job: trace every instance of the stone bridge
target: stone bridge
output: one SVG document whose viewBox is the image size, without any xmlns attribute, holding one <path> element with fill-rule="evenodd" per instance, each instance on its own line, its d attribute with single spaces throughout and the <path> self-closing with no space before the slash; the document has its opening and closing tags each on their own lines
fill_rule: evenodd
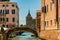
<svg viewBox="0 0 60 40">
<path fill-rule="evenodd" d="M 4 40 L 8 40 L 10 34 L 14 32 L 16 33 L 23 32 L 25 31 L 30 32 L 36 35 L 37 38 L 38 36 L 37 31 L 30 28 L 24 27 L 17 27 L 13 28 L 9 30 L 5 31 L 2 33 L 3 39 Z"/>
</svg>

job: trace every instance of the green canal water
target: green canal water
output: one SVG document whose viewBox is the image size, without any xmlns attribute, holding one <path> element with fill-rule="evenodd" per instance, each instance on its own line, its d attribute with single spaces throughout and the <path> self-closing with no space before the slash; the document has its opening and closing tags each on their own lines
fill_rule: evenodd
<svg viewBox="0 0 60 40">
<path fill-rule="evenodd" d="M 11 38 L 8 39 L 11 40 L 41 40 L 39 39 L 37 37 L 36 38 L 34 34 L 27 32 L 25 32 L 21 35 L 19 35 L 15 37 Z M 32 35 L 34 36 L 31 36 Z"/>
<path fill-rule="evenodd" d="M 11 40 L 38 40 L 35 38 L 22 38 L 17 37 L 10 39 Z"/>
</svg>

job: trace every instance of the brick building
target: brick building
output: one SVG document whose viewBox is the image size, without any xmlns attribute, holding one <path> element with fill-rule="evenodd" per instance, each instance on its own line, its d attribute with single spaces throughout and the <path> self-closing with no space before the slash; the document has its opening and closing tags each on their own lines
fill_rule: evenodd
<svg viewBox="0 0 60 40">
<path fill-rule="evenodd" d="M 36 29 L 36 18 L 33 18 L 32 21 L 32 28 L 35 29 Z"/>
<path fill-rule="evenodd" d="M 8 1 L 10 0 L 0 0 L 0 27 L 9 27 L 7 28 L 15 27 L 19 25 L 19 10 L 17 4 L 18 3 L 13 2 Z"/>
<path fill-rule="evenodd" d="M 26 26 L 30 28 L 35 29 L 36 25 L 35 27 L 36 23 L 36 19 L 32 18 L 31 13 L 30 15 L 30 11 L 29 9 L 28 14 L 26 17 Z"/>
<path fill-rule="evenodd" d="M 27 27 L 31 27 L 32 23 L 32 17 L 30 13 L 30 9 L 28 12 L 28 15 L 26 17 L 26 23 Z"/>
<path fill-rule="evenodd" d="M 38 34 L 40 34 L 40 30 L 41 24 L 41 11 L 39 10 L 36 11 L 37 14 L 35 15 L 37 15 L 36 20 L 37 20 L 36 23 L 36 27 Z"/>
<path fill-rule="evenodd" d="M 39 29 L 40 27 L 40 31 L 39 35 L 38 33 L 39 37 L 44 38 L 48 40 L 60 40 L 60 0 L 41 0 L 41 5 L 42 7 L 40 13 L 41 11 L 41 15 L 40 18 L 41 16 L 40 21 L 41 21 L 40 24 Z M 37 25 L 39 24 L 38 22 Z M 37 19 L 37 21 L 38 21 L 38 20 Z M 38 29 L 38 26 L 37 27 Z"/>
</svg>

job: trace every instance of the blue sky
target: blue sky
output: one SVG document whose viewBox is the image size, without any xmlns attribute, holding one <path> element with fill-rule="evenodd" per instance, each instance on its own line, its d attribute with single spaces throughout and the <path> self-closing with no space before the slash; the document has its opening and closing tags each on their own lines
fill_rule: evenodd
<svg viewBox="0 0 60 40">
<path fill-rule="evenodd" d="M 33 18 L 36 18 L 36 10 L 40 10 L 41 6 L 40 3 L 41 5 L 41 0 L 11 0 L 11 2 L 17 2 L 19 9 L 19 16 L 20 14 L 19 19 L 19 24 L 25 24 L 26 22 L 26 17 L 28 13 L 28 10 L 30 10 L 30 13 Z"/>
</svg>

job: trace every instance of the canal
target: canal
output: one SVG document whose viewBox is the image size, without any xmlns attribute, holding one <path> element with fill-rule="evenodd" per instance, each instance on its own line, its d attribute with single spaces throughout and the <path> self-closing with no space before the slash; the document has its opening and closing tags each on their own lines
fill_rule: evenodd
<svg viewBox="0 0 60 40">
<path fill-rule="evenodd" d="M 9 38 L 9 40 L 41 40 L 39 39 L 33 34 L 29 32 L 25 32 L 20 35 L 18 35 L 12 38 Z"/>
</svg>

